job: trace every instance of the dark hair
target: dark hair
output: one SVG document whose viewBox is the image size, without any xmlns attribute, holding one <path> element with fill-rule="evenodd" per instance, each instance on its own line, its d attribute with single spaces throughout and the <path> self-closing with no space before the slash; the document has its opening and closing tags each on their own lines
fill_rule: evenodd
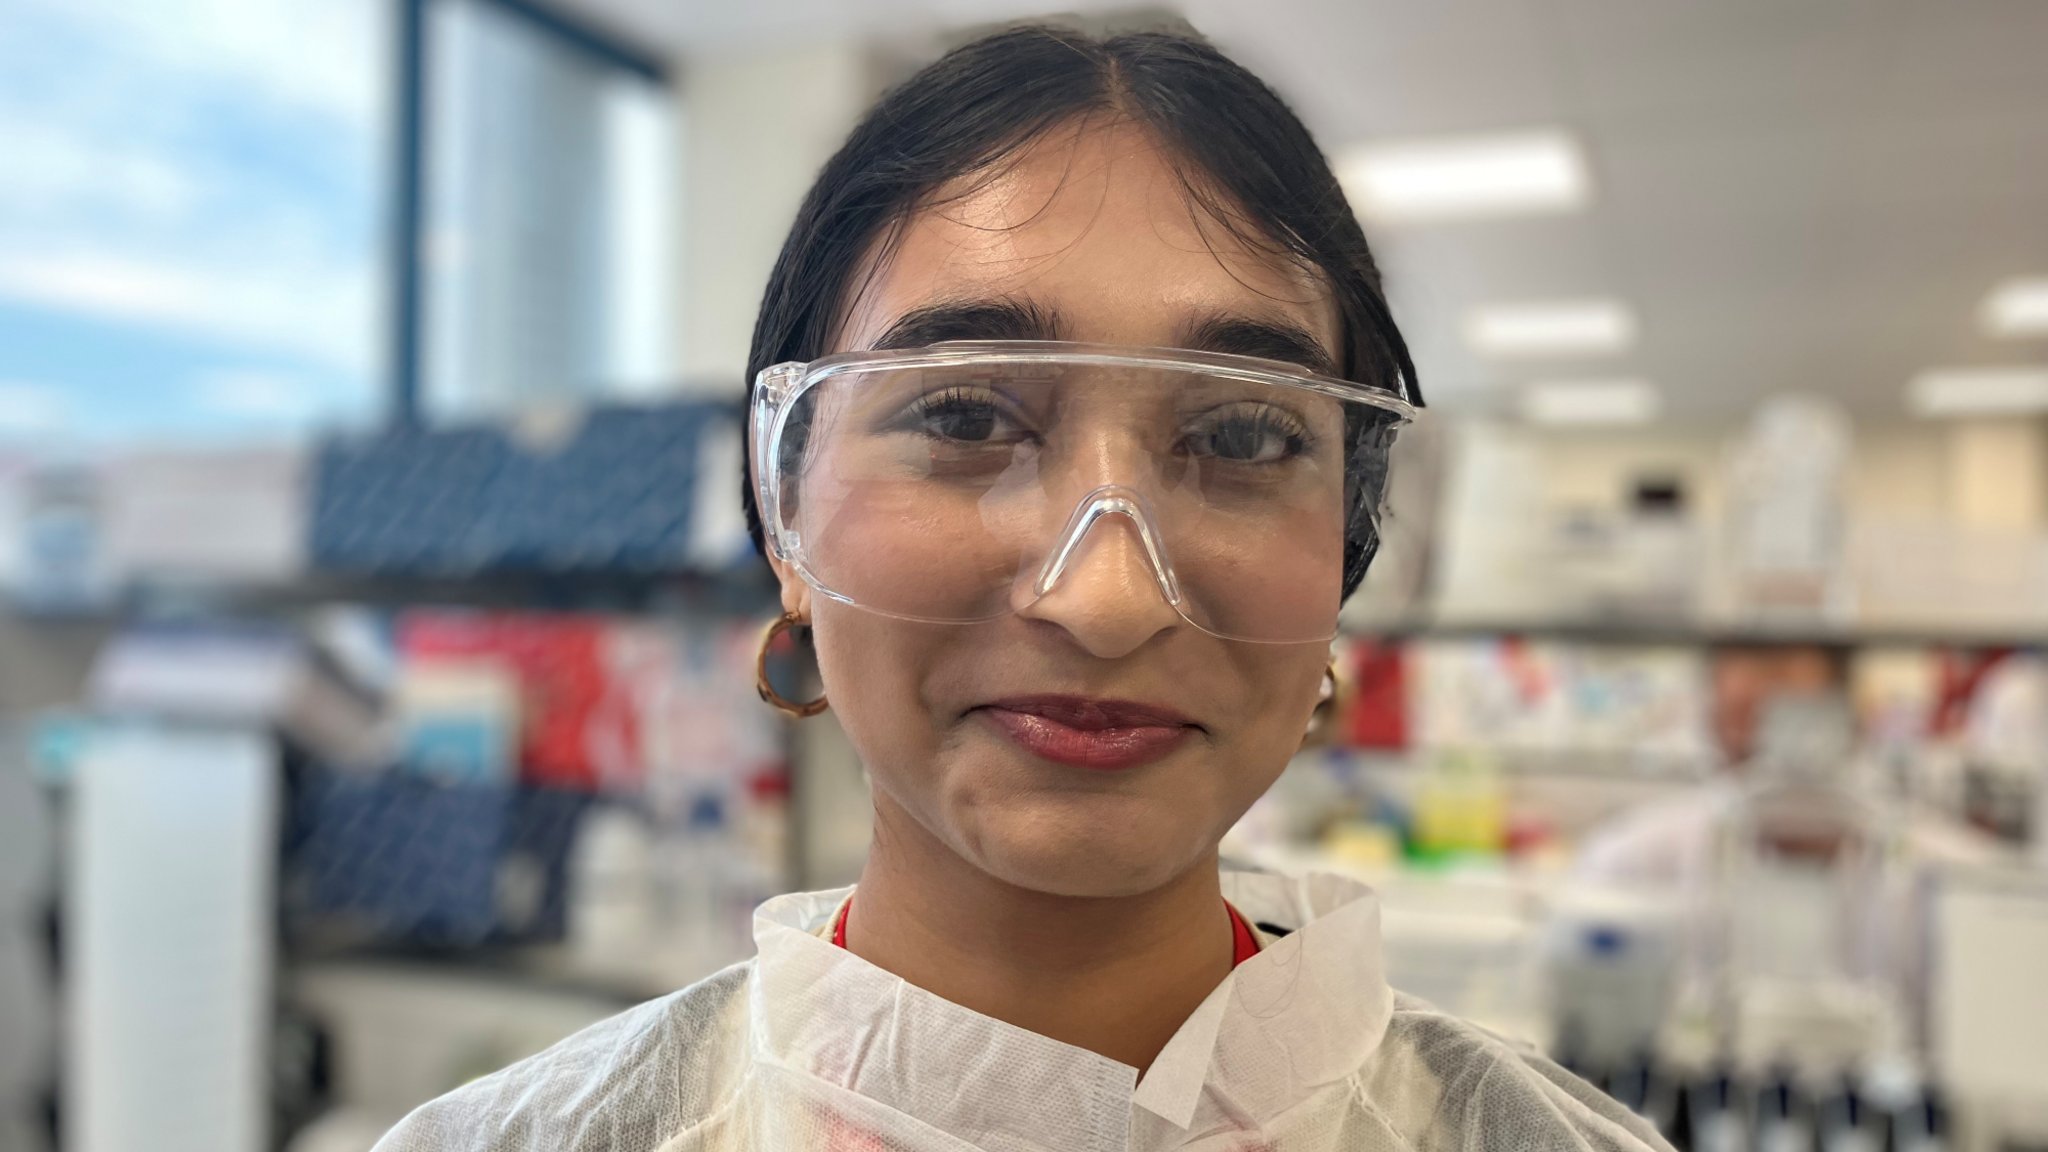
<svg viewBox="0 0 2048 1152">
<path fill-rule="evenodd" d="M 820 357 L 874 245 L 915 211 L 931 192 L 958 178 L 988 168 L 1056 127 L 1093 112 L 1122 113 L 1156 135 L 1179 166 L 1185 191 L 1239 237 L 1321 271 L 1333 290 L 1341 321 L 1340 373 L 1348 379 L 1393 388 L 1420 404 L 1412 360 L 1388 307 L 1368 244 L 1322 152 L 1285 102 L 1258 78 L 1204 42 L 1165 33 L 1130 33 L 1099 39 L 1066 29 L 1032 26 L 1000 32 L 955 49 L 889 93 L 862 119 L 810 188 L 770 276 L 749 351 L 748 380 L 773 363 Z M 1345 551 L 1345 595 L 1356 589 L 1377 549 L 1376 514 L 1383 474 L 1350 478 L 1356 489 Z M 743 487 L 749 529 L 758 548 L 763 533 L 751 478 Z M 1361 424 L 1354 436 L 1382 434 Z"/>
</svg>

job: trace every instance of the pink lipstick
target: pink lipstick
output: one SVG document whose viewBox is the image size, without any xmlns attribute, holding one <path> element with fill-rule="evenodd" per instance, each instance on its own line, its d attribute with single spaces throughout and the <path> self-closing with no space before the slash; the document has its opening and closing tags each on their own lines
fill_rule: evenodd
<svg viewBox="0 0 2048 1152">
<path fill-rule="evenodd" d="M 999 700 L 978 709 L 1016 744 L 1040 758 L 1075 767 L 1109 771 L 1128 769 L 1161 759 L 1183 744 L 1200 727 L 1174 710 L 1131 702 L 1067 696 L 1034 696 Z"/>
</svg>

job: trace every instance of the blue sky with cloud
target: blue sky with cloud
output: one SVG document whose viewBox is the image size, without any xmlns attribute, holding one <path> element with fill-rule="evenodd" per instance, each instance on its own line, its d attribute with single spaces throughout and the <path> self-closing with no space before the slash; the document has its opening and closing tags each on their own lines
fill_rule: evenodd
<svg viewBox="0 0 2048 1152">
<path fill-rule="evenodd" d="M 13 0 L 0 12 L 0 229 L 0 442 L 180 440 L 266 436 L 369 418 L 379 409 L 381 195 L 385 168 L 386 7 L 377 0 Z"/>
</svg>

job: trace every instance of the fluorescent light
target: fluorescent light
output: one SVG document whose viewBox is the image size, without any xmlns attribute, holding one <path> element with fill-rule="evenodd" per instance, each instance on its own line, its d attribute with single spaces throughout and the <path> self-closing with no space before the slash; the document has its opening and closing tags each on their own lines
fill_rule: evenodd
<svg viewBox="0 0 2048 1152">
<path fill-rule="evenodd" d="M 2048 411 L 2048 366 L 2013 366 L 2005 367 L 1932 369 L 1921 373 L 1908 386 L 1907 405 L 1916 414 L 1928 417 L 2026 415 Z"/>
<path fill-rule="evenodd" d="M 1980 317 L 1984 330 L 1990 335 L 1999 337 L 2048 336 L 2048 276 L 2010 279 L 2000 284 L 1987 296 L 1980 309 Z"/>
<path fill-rule="evenodd" d="M 1358 146 L 1338 156 L 1337 175 L 1355 211 L 1365 218 L 1385 224 L 1497 216 L 1568 212 L 1584 208 L 1591 200 L 1591 180 L 1580 147 L 1570 135 L 1557 129 L 1517 133 L 1394 140 Z"/>
<path fill-rule="evenodd" d="M 1632 345 L 1637 331 L 1634 314 L 1626 304 L 1616 300 L 1592 299 L 1531 302 L 1482 306 L 1468 314 L 1465 329 L 1467 341 L 1480 354 L 1500 356 L 1553 356 L 1616 353 Z"/>
<path fill-rule="evenodd" d="M 1521 393 L 1521 411 L 1524 419 L 1533 424 L 1552 426 L 1620 426 L 1645 424 L 1655 419 L 1661 409 L 1661 396 L 1652 384 L 1640 379 L 1614 379 L 1610 380 L 1559 380 L 1535 382 L 1526 386 Z"/>
</svg>

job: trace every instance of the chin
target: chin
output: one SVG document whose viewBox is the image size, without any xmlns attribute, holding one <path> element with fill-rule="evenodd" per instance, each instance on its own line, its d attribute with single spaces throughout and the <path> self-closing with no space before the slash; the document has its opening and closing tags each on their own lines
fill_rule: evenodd
<svg viewBox="0 0 2048 1152">
<path fill-rule="evenodd" d="M 1002 827 L 982 829 L 971 857 L 986 872 L 1005 882 L 1032 891 L 1067 897 L 1108 898 L 1138 895 L 1161 888 L 1203 860 L 1214 850 L 1206 828 L 1192 828 L 1181 819 L 1163 827 L 1159 820 L 1097 811 L 1081 817 L 1070 812 L 1009 815 Z"/>
</svg>

